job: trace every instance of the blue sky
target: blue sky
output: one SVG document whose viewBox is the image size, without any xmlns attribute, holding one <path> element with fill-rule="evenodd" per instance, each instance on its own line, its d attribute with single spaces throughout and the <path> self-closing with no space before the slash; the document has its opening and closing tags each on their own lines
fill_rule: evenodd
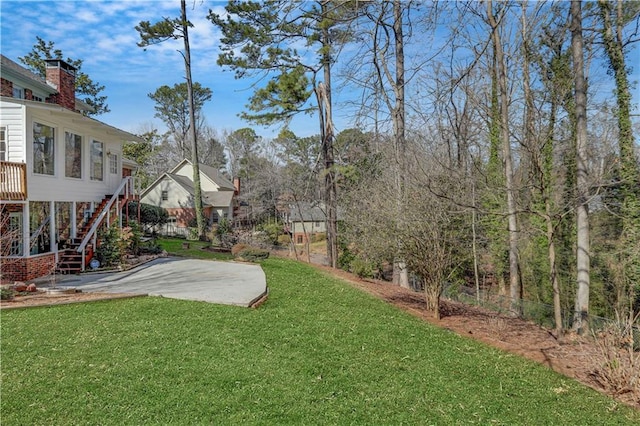
<svg viewBox="0 0 640 426">
<path fill-rule="evenodd" d="M 36 36 L 55 43 L 55 47 L 62 50 L 64 57 L 83 60 L 82 71 L 105 87 L 104 93 L 111 112 L 97 116 L 99 120 L 133 133 L 139 133 L 143 127 L 151 124 L 160 129 L 165 129 L 160 120 L 154 117 L 154 103 L 147 95 L 163 85 L 171 86 L 184 81 L 184 62 L 177 50 L 182 49 L 182 40 L 170 41 L 144 49 L 137 47 L 139 36 L 134 27 L 143 19 L 154 23 L 164 17 L 174 18 L 180 15 L 180 2 L 176 0 L 167 1 L 151 0 L 83 0 L 32 1 L 28 0 L 0 0 L 1 26 L 1 53 L 19 64 L 18 57 L 28 54 L 36 42 Z M 235 80 L 231 71 L 223 71 L 217 64 L 219 32 L 206 18 L 210 8 L 222 12 L 226 1 L 214 1 L 188 0 L 187 14 L 194 27 L 190 31 L 194 80 L 213 90 L 213 99 L 202 108 L 208 124 L 219 131 L 240 129 L 251 125 L 238 117 L 251 93 L 250 82 Z M 290 127 L 300 137 L 319 133 L 316 115 L 296 117 Z M 254 126 L 257 133 L 266 137 L 276 136 L 279 129 Z"/>
<path fill-rule="evenodd" d="M 142 20 L 155 22 L 164 17 L 178 18 L 180 1 L 176 0 L 0 0 L 1 53 L 15 61 L 30 52 L 38 36 L 47 41 L 53 41 L 66 57 L 84 60 L 82 70 L 94 80 L 105 86 L 105 92 L 111 112 L 97 117 L 101 121 L 134 133 L 141 133 L 151 125 L 163 131 L 164 127 L 160 120 L 154 117 L 154 103 L 147 95 L 163 85 L 171 86 L 184 81 L 184 68 L 182 57 L 177 51 L 183 48 L 181 40 L 171 41 L 144 49 L 137 47 L 139 36 L 134 27 Z M 206 18 L 210 8 L 222 14 L 227 1 L 199 0 L 187 0 L 188 15 L 194 26 L 190 31 L 193 67 L 193 79 L 213 91 L 213 98 L 203 108 L 207 123 L 218 131 L 232 130 L 252 126 L 238 117 L 252 92 L 251 81 L 235 80 L 231 71 L 222 69 L 217 65 L 219 32 Z M 355 111 L 339 103 L 350 95 L 357 99 L 362 95 L 350 90 L 337 87 L 333 90 L 335 123 L 338 131 L 351 127 Z M 606 75 L 606 68 L 595 66 L 590 77 L 591 89 L 596 95 L 612 99 L 612 78 Z M 291 124 L 291 128 L 299 137 L 319 134 L 317 114 L 296 116 Z M 627 59 L 634 68 L 631 81 L 640 81 L 639 48 Z M 427 42 L 428 46 L 418 43 L 420 52 L 426 56 L 438 49 L 438 41 L 447 40 L 444 34 L 441 40 Z M 258 134 L 269 138 L 277 135 L 279 127 L 266 128 L 252 125 Z M 633 91 L 633 104 L 637 105 L 640 95 L 640 84 L 636 84 Z M 339 69 L 339 64 L 334 71 L 334 77 Z M 428 98 L 418 96 L 429 103 Z"/>
</svg>

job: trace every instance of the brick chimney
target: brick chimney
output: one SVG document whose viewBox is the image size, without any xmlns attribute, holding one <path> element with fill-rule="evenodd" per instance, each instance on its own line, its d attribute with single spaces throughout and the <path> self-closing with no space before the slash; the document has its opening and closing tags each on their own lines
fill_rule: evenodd
<svg viewBox="0 0 640 426">
<path fill-rule="evenodd" d="M 233 179 L 234 193 L 235 195 L 239 195 L 240 191 L 240 178 L 238 177 L 234 177 Z"/>
<path fill-rule="evenodd" d="M 49 59 L 44 61 L 46 62 L 46 81 L 56 89 L 58 93 L 47 98 L 47 102 L 55 103 L 65 108 L 75 111 L 75 88 L 76 68 L 62 60 L 58 59 Z"/>
</svg>

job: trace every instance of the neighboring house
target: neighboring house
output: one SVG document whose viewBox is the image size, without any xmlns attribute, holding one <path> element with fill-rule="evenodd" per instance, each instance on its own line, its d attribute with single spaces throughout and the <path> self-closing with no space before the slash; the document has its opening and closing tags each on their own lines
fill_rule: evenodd
<svg viewBox="0 0 640 426">
<path fill-rule="evenodd" d="M 295 244 L 304 244 L 312 241 L 315 236 L 321 234 L 326 234 L 326 210 L 323 203 L 297 202 L 289 205 L 287 209 L 283 212 L 283 217 L 285 224 L 285 231 L 288 232 Z"/>
<path fill-rule="evenodd" d="M 169 235 L 180 234 L 185 235 L 186 230 L 196 218 L 195 213 L 193 173 L 193 166 L 191 162 L 185 159 L 170 171 L 163 174 L 141 193 L 140 202 L 164 208 L 169 213 L 169 223 L 156 231 Z M 234 179 L 233 183 L 228 180 L 214 168 L 203 164 L 199 164 L 203 206 L 203 213 L 210 224 L 217 223 L 223 219 L 232 221 L 237 202 L 236 197 L 240 190 L 238 178 Z"/>
<path fill-rule="evenodd" d="M 0 86 L 0 273 L 3 280 L 28 280 L 46 275 L 55 271 L 71 273 L 82 271 L 91 259 L 98 242 L 96 236 L 98 228 L 110 223 L 122 223 L 121 208 L 134 197 L 131 173 L 136 164 L 122 158 L 123 142 L 140 140 L 136 136 L 83 115 L 90 107 L 75 98 L 75 68 L 61 60 L 47 60 L 45 80 L 0 54 Z"/>
</svg>

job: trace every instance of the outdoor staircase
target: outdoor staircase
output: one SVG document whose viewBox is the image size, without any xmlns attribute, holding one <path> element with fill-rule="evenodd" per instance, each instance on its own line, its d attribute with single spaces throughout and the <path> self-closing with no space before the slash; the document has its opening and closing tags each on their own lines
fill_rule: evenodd
<svg viewBox="0 0 640 426">
<path fill-rule="evenodd" d="M 137 196 L 131 191 L 125 190 L 123 194 L 119 190 L 117 196 L 111 195 L 106 195 L 95 209 L 92 215 L 89 219 L 81 228 L 77 230 L 76 237 L 69 240 L 66 248 L 58 253 L 58 262 L 56 272 L 63 274 L 76 274 L 82 272 L 92 259 L 96 248 L 96 234 L 99 227 L 104 221 L 110 217 L 109 212 L 115 206 L 117 207 L 116 218 L 129 201 L 137 200 Z M 124 186 L 125 182 L 124 180 L 120 190 Z"/>
<path fill-rule="evenodd" d="M 78 250 L 83 240 L 93 225 L 98 219 L 101 213 L 105 208 L 112 196 L 107 194 L 101 201 L 94 211 L 92 215 L 86 223 L 81 228 L 77 230 L 77 237 L 69 239 L 67 247 L 63 251 L 59 251 L 59 258 L 57 266 L 57 272 L 63 274 L 76 274 L 82 271 L 89 263 L 93 256 L 94 250 L 93 243 L 88 243 L 85 255 L 85 265 L 82 261 L 83 255 Z"/>
</svg>

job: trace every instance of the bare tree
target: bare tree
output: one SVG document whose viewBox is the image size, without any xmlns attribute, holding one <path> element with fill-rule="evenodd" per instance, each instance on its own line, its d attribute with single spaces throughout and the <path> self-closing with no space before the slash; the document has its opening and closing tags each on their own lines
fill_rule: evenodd
<svg viewBox="0 0 640 426">
<path fill-rule="evenodd" d="M 520 313 L 520 301 L 522 297 L 521 285 L 518 262 L 518 227 L 516 214 L 517 210 L 513 178 L 513 165 L 509 129 L 509 97 L 506 65 L 500 33 L 500 28 L 505 17 L 506 8 L 502 7 L 496 16 L 494 12 L 492 0 L 487 0 L 487 15 L 492 37 L 496 60 L 496 73 L 499 91 L 500 103 L 500 138 L 502 142 L 502 149 L 507 197 L 507 207 L 509 242 L 510 299 L 514 313 Z"/>
<path fill-rule="evenodd" d="M 577 178 L 576 182 L 577 198 L 576 214 L 577 232 L 577 290 L 575 298 L 575 307 L 573 329 L 581 335 L 589 330 L 590 259 L 590 242 L 589 238 L 590 230 L 588 205 L 589 191 L 587 140 L 587 86 L 584 74 L 584 53 L 582 29 L 582 0 L 572 0 L 570 8 L 571 22 L 571 44 L 573 64 L 576 125 L 576 170 Z"/>
</svg>

